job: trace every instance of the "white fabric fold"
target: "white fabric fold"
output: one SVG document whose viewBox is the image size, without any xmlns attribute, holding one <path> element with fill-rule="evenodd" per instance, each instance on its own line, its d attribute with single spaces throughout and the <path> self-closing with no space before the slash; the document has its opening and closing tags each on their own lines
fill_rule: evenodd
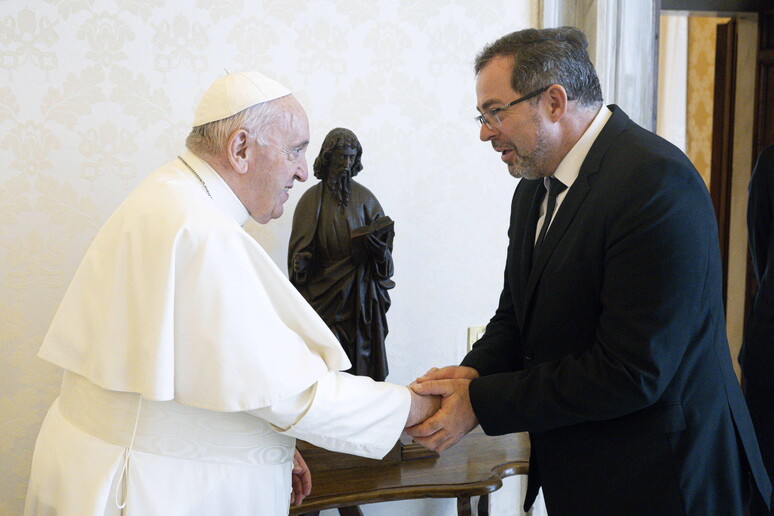
<svg viewBox="0 0 774 516">
<path fill-rule="evenodd" d="M 248 411 L 248 413 L 271 423 L 278 433 L 298 438 L 325 449 L 372 458 L 381 459 L 390 451 L 399 438 L 403 426 L 407 420 L 411 402 L 408 387 L 382 382 L 376 382 L 369 378 L 332 371 L 318 379 L 317 383 L 303 394 L 265 408 Z"/>
<path fill-rule="evenodd" d="M 120 511 L 115 504 L 115 496 L 125 448 L 88 434 L 64 417 L 58 401 L 53 404 L 45 418 L 35 449 L 24 516 L 137 516 L 160 515 L 221 516 L 287 516 L 291 486 L 291 464 L 250 464 L 191 460 L 138 450 L 132 451 L 127 474 L 126 509 Z"/>
<path fill-rule="evenodd" d="M 260 246 L 234 219 L 233 192 L 214 187 L 211 200 L 195 177 L 178 158 L 152 172 L 119 207 L 97 235 L 70 284 L 39 352 L 39 357 L 82 376 L 104 389 L 140 393 L 148 400 L 174 400 L 182 404 L 216 411 L 238 411 L 264 407 L 304 391 L 330 370 L 348 369 L 349 361 L 332 333 Z M 198 159 L 193 165 L 206 182 L 214 172 Z"/>
<path fill-rule="evenodd" d="M 105 390 L 70 372 L 65 372 L 58 405 L 60 413 L 69 423 L 90 435 L 123 448 L 131 448 L 132 452 L 142 451 L 162 456 L 201 461 L 235 464 L 289 464 L 293 457 L 295 438 L 276 433 L 267 421 L 255 418 L 243 412 L 218 412 L 186 406 L 172 401 L 144 401 L 139 412 L 137 431 L 133 437 L 133 428 L 140 398 L 138 394 Z"/>
</svg>

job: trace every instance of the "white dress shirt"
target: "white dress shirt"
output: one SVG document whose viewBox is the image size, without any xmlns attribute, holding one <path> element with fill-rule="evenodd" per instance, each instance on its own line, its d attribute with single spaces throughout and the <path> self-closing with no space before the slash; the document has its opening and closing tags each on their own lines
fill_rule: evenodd
<svg viewBox="0 0 774 516">
<path fill-rule="evenodd" d="M 557 195 L 555 210 L 549 225 L 555 218 L 564 199 L 578 176 L 581 166 L 594 142 L 612 114 L 608 107 L 603 105 L 585 132 L 562 160 L 553 175 L 557 179 L 563 183 L 567 188 Z M 540 216 L 537 223 L 535 237 L 536 241 L 545 220 L 547 201 L 547 194 L 543 199 L 540 211 Z M 548 190 L 549 177 L 544 177 L 544 187 Z"/>
</svg>

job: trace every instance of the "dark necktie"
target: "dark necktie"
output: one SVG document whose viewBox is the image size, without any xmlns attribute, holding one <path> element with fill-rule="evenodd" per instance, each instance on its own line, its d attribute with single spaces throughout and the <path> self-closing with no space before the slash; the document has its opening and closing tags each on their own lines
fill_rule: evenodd
<svg viewBox="0 0 774 516">
<path fill-rule="evenodd" d="M 546 212 L 543 224 L 535 246 L 536 251 L 541 246 L 544 240 L 553 216 L 556 206 L 556 200 L 558 195 L 568 187 L 553 176 L 549 178 L 548 194 Z"/>
</svg>

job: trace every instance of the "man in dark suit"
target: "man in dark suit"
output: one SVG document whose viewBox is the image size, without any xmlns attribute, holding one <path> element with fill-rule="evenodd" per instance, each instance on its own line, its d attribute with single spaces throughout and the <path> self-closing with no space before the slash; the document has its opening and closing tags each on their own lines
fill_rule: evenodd
<svg viewBox="0 0 774 516">
<path fill-rule="evenodd" d="M 487 46 L 476 59 L 476 89 L 482 140 L 490 142 L 515 177 L 521 177 L 513 198 L 504 286 L 497 309 L 484 334 L 460 365 L 429 371 L 414 387 L 418 392 L 444 395 L 440 412 L 409 431 L 420 443 L 442 451 L 479 424 L 489 436 L 529 430 L 532 447 L 525 509 L 529 509 L 542 485 L 549 515 L 598 516 L 742 515 L 750 492 L 750 478 L 768 501 L 771 492 L 742 392 L 733 371 L 725 331 L 720 262 L 715 218 L 706 187 L 686 156 L 668 142 L 634 124 L 618 106 L 604 107 L 596 73 L 588 58 L 586 37 L 575 28 L 516 31 Z"/>
<path fill-rule="evenodd" d="M 768 470 L 770 479 L 774 476 L 774 145 L 764 149 L 758 159 L 750 180 L 747 218 L 748 222 L 749 243 L 753 267 L 758 286 L 745 331 L 744 341 L 739 359 L 745 378 L 745 394 L 756 432 L 765 464 Z M 762 500 L 756 496 L 751 505 L 750 516 L 764 516 L 774 514 L 764 506 Z"/>
</svg>

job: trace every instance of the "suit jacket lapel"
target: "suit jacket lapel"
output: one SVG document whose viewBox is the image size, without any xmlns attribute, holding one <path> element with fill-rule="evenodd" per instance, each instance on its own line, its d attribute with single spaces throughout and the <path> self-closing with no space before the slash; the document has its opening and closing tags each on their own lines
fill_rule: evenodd
<svg viewBox="0 0 774 516">
<path fill-rule="evenodd" d="M 533 256 L 532 267 L 528 274 L 524 298 L 525 312 L 531 301 L 537 283 L 548 261 L 560 240 L 567 230 L 591 188 L 593 183 L 592 177 L 599 171 L 602 165 L 602 159 L 618 135 L 629 121 L 628 116 L 615 105 L 610 105 L 612 115 L 592 145 L 581 166 L 578 177 L 569 190 L 565 198 L 557 211 L 542 245 Z M 534 237 L 534 222 L 532 232 Z"/>
<path fill-rule="evenodd" d="M 515 311 L 521 325 L 523 325 L 527 297 L 524 294 L 532 266 L 534 244 L 536 236 L 536 224 L 539 217 L 540 207 L 546 193 L 541 180 L 530 181 L 531 190 L 527 191 L 525 195 L 526 199 L 532 199 L 526 217 L 526 222 L 519 226 L 522 230 L 520 235 L 514 241 L 514 252 L 520 262 L 518 266 L 518 285 L 513 294 L 515 301 Z"/>
<path fill-rule="evenodd" d="M 553 253 L 556 246 L 568 228 L 582 202 L 590 190 L 589 184 L 579 176 L 568 192 L 557 211 L 541 246 L 533 255 L 533 260 L 527 284 L 526 298 L 530 299 L 538 280 L 542 273 L 548 260 Z"/>
</svg>

